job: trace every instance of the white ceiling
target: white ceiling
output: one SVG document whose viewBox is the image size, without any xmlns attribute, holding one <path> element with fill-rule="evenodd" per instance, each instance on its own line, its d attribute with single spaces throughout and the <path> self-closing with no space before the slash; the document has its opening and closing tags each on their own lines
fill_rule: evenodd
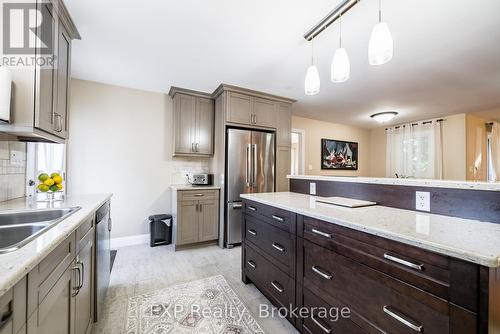
<svg viewBox="0 0 500 334">
<path fill-rule="evenodd" d="M 73 43 L 73 77 L 152 91 L 167 92 L 171 85 L 211 92 L 222 82 L 297 99 L 294 114 L 323 120 L 369 127 L 378 126 L 368 115 L 385 110 L 395 110 L 400 113 L 394 123 L 493 108 L 500 105 L 500 0 L 383 0 L 383 17 L 390 27 L 394 40 L 394 58 L 389 64 L 376 67 L 368 65 L 367 49 L 370 32 L 378 17 L 378 0 L 361 0 L 343 19 L 343 45 L 348 51 L 351 63 L 351 79 L 345 83 L 334 84 L 329 81 L 329 69 L 332 56 L 338 41 L 338 23 L 333 25 L 315 40 L 315 61 L 321 73 L 321 93 L 316 96 L 305 96 L 303 90 L 304 74 L 310 60 L 310 48 L 302 35 L 341 1 L 337 0 L 298 1 L 294 0 L 217 0 L 211 1 L 179 0 L 65 0 L 83 39 Z"/>
</svg>

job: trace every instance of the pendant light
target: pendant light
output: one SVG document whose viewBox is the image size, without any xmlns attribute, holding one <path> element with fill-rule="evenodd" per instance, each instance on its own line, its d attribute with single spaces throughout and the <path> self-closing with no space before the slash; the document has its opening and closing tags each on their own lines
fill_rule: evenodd
<svg viewBox="0 0 500 334">
<path fill-rule="evenodd" d="M 381 0 L 379 0 L 379 21 L 374 27 L 372 31 L 369 43 L 369 47 L 368 52 L 370 65 L 380 65 L 384 64 L 388 62 L 392 59 L 393 55 L 393 41 L 391 33 L 387 24 L 382 21 L 381 8 Z"/>
<path fill-rule="evenodd" d="M 313 40 L 311 40 L 311 64 L 308 68 L 306 73 L 305 82 L 304 86 L 306 95 L 315 95 L 319 94 L 320 88 L 320 81 L 319 72 L 317 68 L 314 64 L 314 57 Z"/>
<path fill-rule="evenodd" d="M 339 21 L 339 48 L 335 51 L 333 59 L 331 65 L 331 81 L 335 83 L 343 82 L 348 80 L 350 75 L 350 64 L 346 49 L 342 47 L 342 17 L 340 14 Z"/>
</svg>

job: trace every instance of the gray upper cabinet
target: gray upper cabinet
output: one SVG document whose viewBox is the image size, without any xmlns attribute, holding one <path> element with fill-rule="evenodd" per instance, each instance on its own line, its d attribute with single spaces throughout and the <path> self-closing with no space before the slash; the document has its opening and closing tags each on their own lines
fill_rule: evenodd
<svg viewBox="0 0 500 334">
<path fill-rule="evenodd" d="M 172 87 L 169 94 L 173 99 L 173 156 L 212 156 L 214 152 L 214 101 L 208 94 Z"/>
<path fill-rule="evenodd" d="M 277 107 L 277 146 L 291 146 L 291 105 L 289 104 L 279 103 Z"/>
<path fill-rule="evenodd" d="M 43 40 L 52 40 L 52 49 L 49 55 L 38 46 L 33 48 L 33 52 L 30 56 L 37 57 L 41 56 L 46 57 L 52 56 L 56 58 L 52 64 L 46 60 L 43 67 L 37 65 L 33 67 L 15 68 L 11 70 L 13 85 L 13 89 L 11 105 L 11 123 L 0 124 L 0 131 L 14 135 L 21 139 L 28 141 L 45 141 L 63 143 L 68 136 L 68 124 L 71 68 L 71 40 L 81 38 L 62 0 L 42 1 L 38 0 L 36 4 L 38 9 L 42 14 L 42 20 L 51 20 L 51 29 L 42 29 L 42 25 L 38 25 L 37 35 Z"/>
<path fill-rule="evenodd" d="M 253 120 L 255 125 L 259 125 L 265 127 L 276 128 L 276 114 L 277 102 L 270 100 L 259 98 L 255 98 L 254 101 Z"/>
<path fill-rule="evenodd" d="M 231 92 L 228 94 L 229 106 L 226 115 L 226 121 L 231 123 L 246 124 L 253 124 L 253 101 L 252 97 L 245 95 Z"/>
</svg>

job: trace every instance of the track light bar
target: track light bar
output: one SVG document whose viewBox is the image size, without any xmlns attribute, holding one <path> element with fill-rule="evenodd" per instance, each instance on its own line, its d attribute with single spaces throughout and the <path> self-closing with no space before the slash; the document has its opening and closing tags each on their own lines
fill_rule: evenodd
<svg viewBox="0 0 500 334">
<path fill-rule="evenodd" d="M 338 19 L 342 15 L 343 15 L 348 11 L 356 4 L 361 0 L 344 0 L 334 9 L 318 23 L 314 27 L 304 34 L 304 38 L 308 41 L 310 41 L 322 32 Z"/>
</svg>

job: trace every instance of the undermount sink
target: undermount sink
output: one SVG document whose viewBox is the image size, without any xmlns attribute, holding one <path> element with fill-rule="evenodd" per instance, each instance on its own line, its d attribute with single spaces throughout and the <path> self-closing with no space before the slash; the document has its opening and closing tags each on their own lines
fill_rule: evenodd
<svg viewBox="0 0 500 334">
<path fill-rule="evenodd" d="M 5 253 L 14 251 L 20 248 L 35 238 L 80 209 L 80 207 L 73 207 L 69 208 L 48 209 L 36 210 L 9 211 L 0 212 L 0 253 Z"/>
</svg>

